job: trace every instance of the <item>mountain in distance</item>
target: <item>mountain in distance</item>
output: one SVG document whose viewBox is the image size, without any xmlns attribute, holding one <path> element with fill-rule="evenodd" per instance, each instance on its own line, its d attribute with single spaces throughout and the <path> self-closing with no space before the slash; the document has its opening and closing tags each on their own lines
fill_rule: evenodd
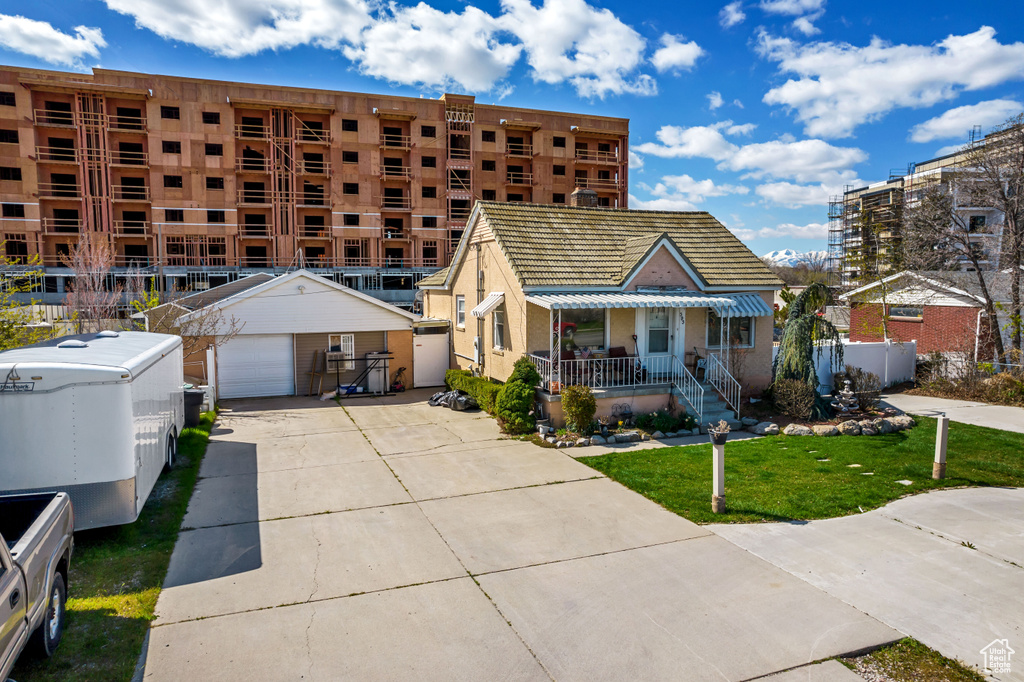
<svg viewBox="0 0 1024 682">
<path fill-rule="evenodd" d="M 814 260 L 822 260 L 827 259 L 827 251 L 813 251 L 800 253 L 792 249 L 773 250 L 760 258 L 778 266 L 796 267 Z"/>
</svg>

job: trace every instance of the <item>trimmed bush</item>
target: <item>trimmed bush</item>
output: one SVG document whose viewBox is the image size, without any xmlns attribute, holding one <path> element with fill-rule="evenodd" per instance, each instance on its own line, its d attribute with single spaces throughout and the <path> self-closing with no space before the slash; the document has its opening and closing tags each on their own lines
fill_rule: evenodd
<svg viewBox="0 0 1024 682">
<path fill-rule="evenodd" d="M 844 381 L 848 379 L 851 383 L 850 389 L 854 394 L 862 411 L 869 411 L 874 409 L 881 400 L 882 384 L 878 376 L 873 373 L 865 371 L 858 367 L 847 366 L 845 373 L 836 373 L 834 377 L 833 392 L 835 394 L 844 389 Z"/>
<path fill-rule="evenodd" d="M 797 419 L 806 419 L 810 417 L 817 395 L 816 390 L 803 380 L 795 379 L 784 379 L 775 382 L 772 395 L 775 406 L 778 410 L 787 416 Z"/>
<path fill-rule="evenodd" d="M 475 399 L 480 407 L 489 414 L 495 414 L 495 400 L 503 385 L 492 380 L 474 376 L 467 370 L 447 370 L 445 376 L 445 382 L 449 389 L 463 391 Z"/>
<path fill-rule="evenodd" d="M 531 387 L 536 387 L 541 382 L 541 376 L 532 362 L 527 357 L 522 357 L 514 363 L 513 370 L 507 381 L 510 382 L 519 381 Z"/>
<path fill-rule="evenodd" d="M 506 433 L 513 434 L 529 433 L 534 429 L 536 422 L 532 413 L 535 399 L 535 393 L 534 388 L 521 381 L 510 381 L 502 386 L 496 397 L 495 411 L 499 424 Z"/>
<path fill-rule="evenodd" d="M 583 385 L 571 385 L 562 388 L 562 406 L 568 428 L 575 432 L 579 432 L 590 424 L 593 419 L 597 409 L 596 400 L 590 388 Z"/>
</svg>

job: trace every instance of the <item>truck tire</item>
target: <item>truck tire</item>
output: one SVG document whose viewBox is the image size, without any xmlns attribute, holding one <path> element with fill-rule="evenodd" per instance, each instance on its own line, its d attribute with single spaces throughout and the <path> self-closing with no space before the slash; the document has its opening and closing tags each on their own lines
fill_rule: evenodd
<svg viewBox="0 0 1024 682">
<path fill-rule="evenodd" d="M 42 622 L 32 635 L 32 647 L 39 656 L 48 658 L 54 654 L 61 640 L 65 624 L 66 610 L 66 589 L 63 577 L 59 572 L 54 575 Z"/>
<path fill-rule="evenodd" d="M 177 440 L 173 432 L 168 434 L 167 439 L 165 463 L 165 469 L 169 471 L 175 466 L 177 457 Z"/>
</svg>

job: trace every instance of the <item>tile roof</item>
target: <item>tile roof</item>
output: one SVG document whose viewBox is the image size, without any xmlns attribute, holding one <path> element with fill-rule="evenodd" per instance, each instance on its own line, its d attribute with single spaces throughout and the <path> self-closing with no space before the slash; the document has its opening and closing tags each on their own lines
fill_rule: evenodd
<svg viewBox="0 0 1024 682">
<path fill-rule="evenodd" d="M 417 284 L 417 286 L 443 286 L 447 277 L 449 271 L 449 267 L 445 267 L 421 279 Z"/>
<path fill-rule="evenodd" d="M 497 242 L 523 286 L 620 286 L 660 237 L 667 236 L 709 286 L 782 286 L 781 281 L 725 227 L 707 212 L 673 212 L 575 207 L 478 201 L 477 208 L 491 229 Z"/>
</svg>

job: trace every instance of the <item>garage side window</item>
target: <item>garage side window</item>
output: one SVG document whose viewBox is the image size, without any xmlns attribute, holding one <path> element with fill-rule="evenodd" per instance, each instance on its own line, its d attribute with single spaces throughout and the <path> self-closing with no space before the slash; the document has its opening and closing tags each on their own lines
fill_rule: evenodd
<svg viewBox="0 0 1024 682">
<path fill-rule="evenodd" d="M 461 295 L 456 297 L 456 327 L 465 328 L 465 297 Z"/>
<path fill-rule="evenodd" d="M 350 371 L 356 368 L 354 360 L 355 353 L 354 334 L 329 334 L 327 371 Z"/>
</svg>

